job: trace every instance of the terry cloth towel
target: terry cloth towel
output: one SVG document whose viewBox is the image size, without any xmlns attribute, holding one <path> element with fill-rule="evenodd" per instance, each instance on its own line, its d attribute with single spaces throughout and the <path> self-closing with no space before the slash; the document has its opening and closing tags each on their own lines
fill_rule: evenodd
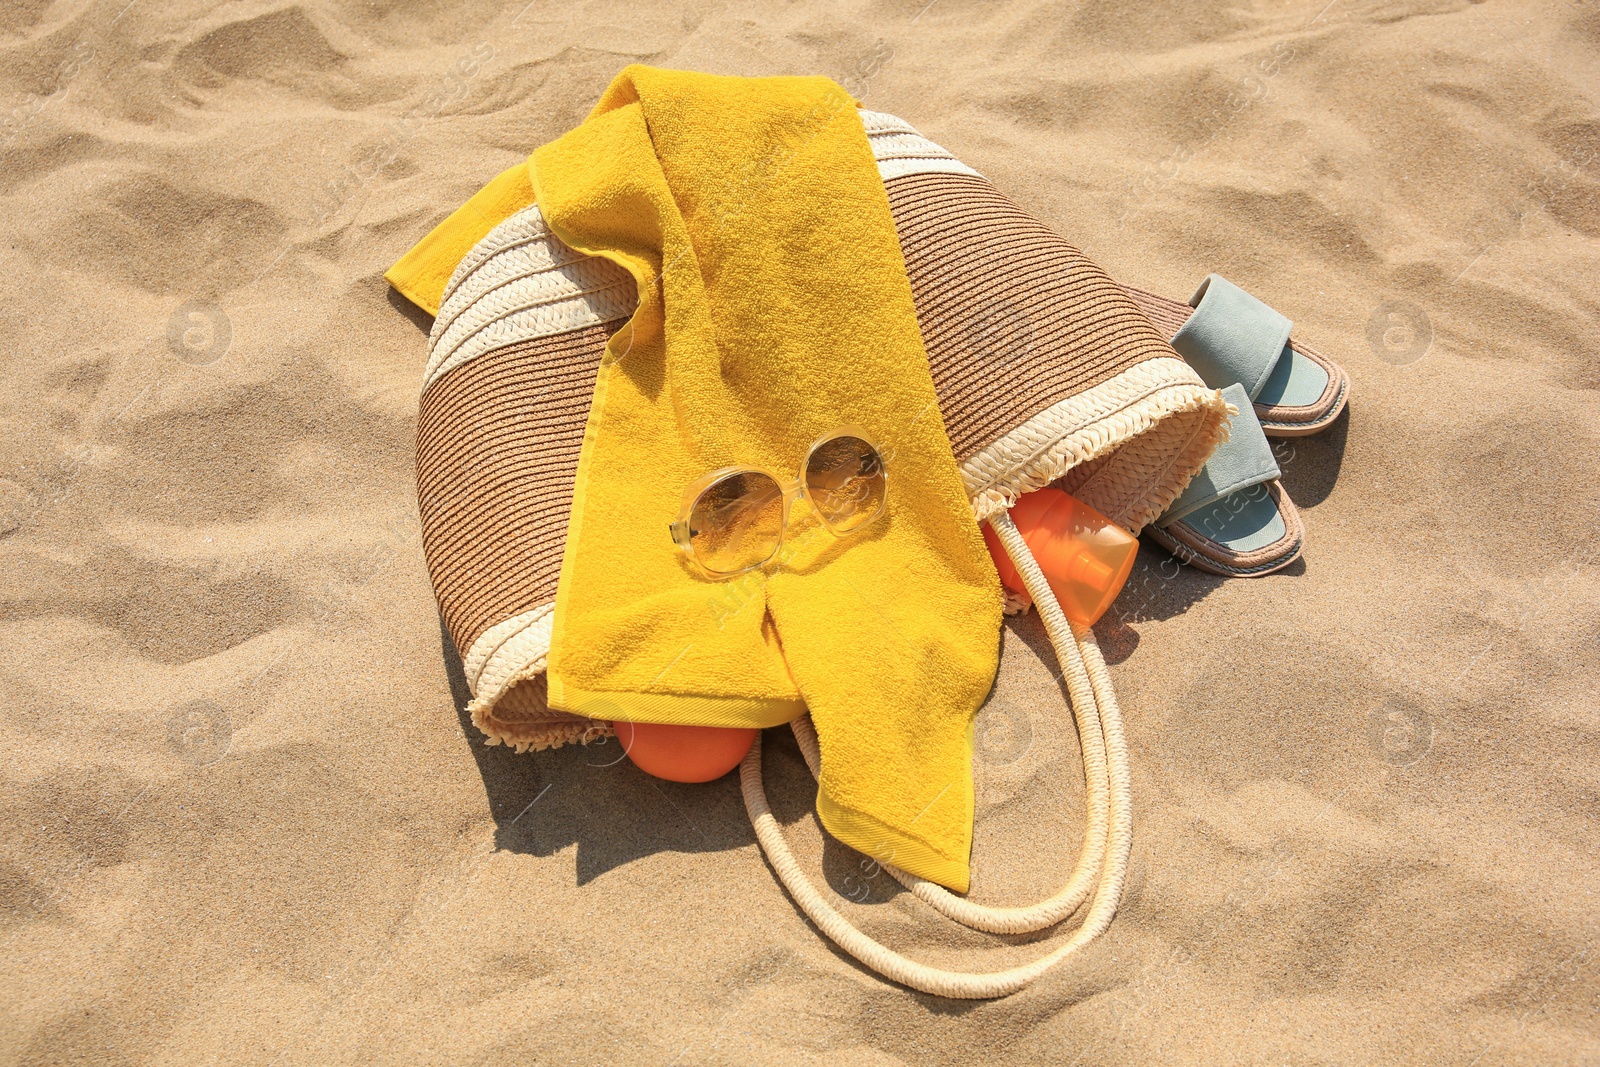
<svg viewBox="0 0 1600 1067">
<path fill-rule="evenodd" d="M 428 564 L 447 625 L 464 658 L 475 723 L 495 742 L 536 749 L 609 734 L 606 724 L 549 709 L 543 672 L 550 647 L 551 617 L 584 425 L 605 342 L 638 305 L 633 276 L 613 263 L 575 251 L 551 233 L 534 201 L 528 166 L 518 163 L 452 215 L 389 272 L 391 282 L 418 305 L 437 315 L 424 376 L 418 440 L 419 496 Z M 939 404 L 975 518 L 995 516 L 1021 493 L 1055 482 L 1135 532 L 1165 509 L 1225 433 L 1226 406 L 1175 354 L 1115 283 L 1077 251 L 1002 195 L 980 175 L 891 115 L 860 113 L 896 225 Z M 751 594 L 742 579 L 720 584 L 730 605 Z"/>
<path fill-rule="evenodd" d="M 550 705 L 592 718 L 732 727 L 780 726 L 809 711 L 822 747 L 818 805 L 821 822 L 842 842 L 961 892 L 968 886 L 973 803 L 969 731 L 997 668 L 1001 596 L 944 431 L 888 201 L 854 102 L 826 78 L 735 78 L 631 67 L 618 76 L 582 126 L 533 153 L 531 173 L 544 221 L 568 246 L 624 266 L 643 298 L 627 326 L 611 339 L 597 379 L 578 470 L 553 619 L 547 674 Z M 797 472 L 811 442 L 843 425 L 862 427 L 884 452 L 889 474 L 886 516 L 851 538 L 835 538 L 795 507 L 781 561 L 745 584 L 737 600 L 691 565 L 664 534 L 690 482 L 710 470 L 738 465 Z"/>
</svg>

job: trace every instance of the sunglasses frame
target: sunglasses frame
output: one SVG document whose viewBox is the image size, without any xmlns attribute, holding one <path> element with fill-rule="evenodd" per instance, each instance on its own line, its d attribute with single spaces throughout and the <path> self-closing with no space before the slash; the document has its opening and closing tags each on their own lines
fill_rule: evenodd
<svg viewBox="0 0 1600 1067">
<path fill-rule="evenodd" d="M 851 536 L 878 520 L 887 509 L 888 470 L 883 448 L 873 436 L 859 426 L 844 425 L 816 438 L 807 449 L 796 478 L 788 480 L 779 477 L 769 469 L 751 466 L 731 466 L 718 469 L 698 477 L 686 488 L 678 518 L 669 527 L 674 543 L 706 576 L 719 580 L 734 577 L 764 567 L 778 555 L 786 538 L 792 501 L 804 497 L 822 526 L 835 536 L 841 538 Z M 780 529 L 771 551 L 765 558 L 735 570 L 724 572 L 711 569 L 693 550 L 689 520 L 702 495 L 712 486 L 726 478 L 737 474 L 756 474 L 769 478 L 781 493 L 782 516 Z M 839 438 L 853 438 L 866 443 L 877 457 L 882 473 L 884 491 L 878 507 L 871 516 L 849 531 L 839 532 L 817 506 L 806 483 L 806 474 L 813 456 L 824 445 Z"/>
</svg>

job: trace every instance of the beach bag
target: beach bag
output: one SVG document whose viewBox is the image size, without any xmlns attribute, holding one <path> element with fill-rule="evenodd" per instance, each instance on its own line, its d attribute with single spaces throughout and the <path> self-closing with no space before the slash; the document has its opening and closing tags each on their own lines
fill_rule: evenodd
<svg viewBox="0 0 1600 1067">
<path fill-rule="evenodd" d="M 1001 934 L 1053 926 L 1094 894 L 1085 923 L 1063 946 L 1029 966 L 987 975 L 935 970 L 900 956 L 851 927 L 799 871 L 768 808 L 761 782 L 759 740 L 741 768 L 741 788 L 761 845 L 800 908 L 846 951 L 897 982 L 945 996 L 984 997 L 1011 993 L 1105 928 L 1118 905 L 1132 835 L 1127 753 L 1109 676 L 1091 630 L 1074 633 L 1006 511 L 1021 494 L 1054 484 L 1135 534 L 1168 507 L 1226 434 L 1228 407 L 1177 355 L 1124 289 L 1073 247 L 1000 193 L 987 179 L 892 115 L 860 113 L 888 196 L 946 429 L 977 521 L 990 523 L 1022 577 L 1060 658 L 1084 755 L 1088 817 L 1079 864 L 1061 893 L 1032 908 L 987 908 L 887 866 L 916 895 L 957 922 Z M 553 236 L 534 205 L 496 225 L 461 261 L 446 286 L 430 338 L 421 394 L 417 443 L 418 496 L 427 565 L 445 624 L 463 660 L 473 721 L 491 743 L 536 750 L 609 736 L 611 725 L 549 708 L 543 680 L 568 515 L 590 401 L 605 342 L 631 315 L 638 301 L 632 276 L 616 264 L 577 252 Z M 803 715 L 793 728 L 813 773 L 819 765 L 815 734 Z M 1008 593 L 1008 611 L 1027 602 Z"/>
</svg>

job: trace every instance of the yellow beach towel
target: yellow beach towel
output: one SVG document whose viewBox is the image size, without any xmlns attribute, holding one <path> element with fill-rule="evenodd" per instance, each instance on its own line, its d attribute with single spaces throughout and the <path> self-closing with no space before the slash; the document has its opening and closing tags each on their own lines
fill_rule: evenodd
<svg viewBox="0 0 1600 1067">
<path fill-rule="evenodd" d="M 969 734 L 997 667 L 1001 596 L 945 435 L 888 201 L 853 100 L 822 78 L 739 79 L 630 67 L 615 80 L 582 126 L 534 153 L 529 170 L 546 223 L 567 245 L 622 265 L 637 281 L 641 306 L 607 346 L 587 427 L 555 607 L 548 671 L 551 706 L 597 718 L 724 726 L 772 726 L 810 710 L 823 748 L 818 804 L 823 823 L 837 838 L 873 856 L 962 892 L 968 885 L 973 802 Z M 675 550 L 668 531 L 690 480 L 733 464 L 795 472 L 814 439 L 845 424 L 863 427 L 884 447 L 889 479 L 888 515 L 853 538 L 838 540 L 805 515 L 792 516 L 786 552 L 768 573 L 732 583 L 708 581 Z"/>
</svg>

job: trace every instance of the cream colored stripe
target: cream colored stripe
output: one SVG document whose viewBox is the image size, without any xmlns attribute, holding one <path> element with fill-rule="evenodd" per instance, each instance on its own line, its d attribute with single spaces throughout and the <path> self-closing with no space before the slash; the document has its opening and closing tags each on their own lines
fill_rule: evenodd
<svg viewBox="0 0 1600 1067">
<path fill-rule="evenodd" d="M 879 112 L 863 110 L 860 114 L 883 180 L 919 173 L 960 173 L 982 178 L 980 173 L 958 160 L 947 150 L 924 137 L 908 124 L 894 116 Z"/>
<path fill-rule="evenodd" d="M 859 114 L 868 137 L 879 135 L 898 133 L 916 134 L 916 130 L 903 120 L 891 114 L 867 109 L 860 109 Z"/>
<path fill-rule="evenodd" d="M 507 218 L 475 245 L 456 267 L 441 297 L 441 305 L 450 299 L 462 281 L 486 261 L 508 248 L 518 244 L 554 240 L 537 205 L 530 205 Z"/>
<path fill-rule="evenodd" d="M 953 158 L 925 157 L 894 157 L 880 159 L 878 165 L 881 177 L 884 181 L 908 175 L 934 173 L 954 173 L 983 178 L 979 172 Z"/>
<path fill-rule="evenodd" d="M 522 279 L 587 262 L 591 258 L 547 236 L 511 244 L 462 277 L 455 291 L 442 307 L 431 336 L 436 338 L 446 332 L 472 304 L 499 288 Z"/>
<path fill-rule="evenodd" d="M 463 658 L 464 673 L 477 702 L 492 705 L 519 676 L 531 670 L 535 673 L 542 671 L 550 649 L 554 602 L 552 601 L 494 625 L 476 640 Z"/>
<path fill-rule="evenodd" d="M 483 291 L 449 305 L 450 320 L 434 344 L 435 358 L 446 359 L 482 327 L 510 313 L 538 306 L 551 305 L 605 291 L 631 279 L 625 271 L 604 259 L 587 257 L 555 267 L 526 267 L 508 254 L 485 266 L 494 272 L 485 276 L 487 284 Z"/>
<path fill-rule="evenodd" d="M 626 318 L 636 307 L 636 293 L 629 273 L 609 261 L 574 251 L 550 233 L 536 204 L 507 218 L 480 241 L 454 270 L 430 335 L 430 347 L 422 384 L 423 390 L 450 370 L 478 356 L 515 343 Z"/>
<path fill-rule="evenodd" d="M 1152 513 L 1111 517 L 1138 530 L 1172 501 L 1226 432 L 1227 405 L 1219 392 L 1209 389 L 1189 366 L 1177 358 L 1147 359 L 1090 389 L 1066 399 L 1037 414 L 961 463 L 959 469 L 979 523 L 1008 508 L 1020 495 L 1045 486 L 1078 465 L 1096 459 L 1146 431 L 1172 432 L 1171 464 L 1151 476 L 1134 470 L 1097 472 L 1096 481 L 1118 496 L 1145 502 Z M 1170 430 L 1161 423 L 1176 412 L 1205 410 L 1200 433 L 1188 420 L 1174 420 Z M 1130 484 L 1148 479 L 1150 484 Z"/>
<path fill-rule="evenodd" d="M 627 317 L 636 308 L 636 288 L 626 272 L 605 260 L 591 259 L 565 267 L 517 280 L 479 300 L 460 315 L 435 346 L 428 361 L 423 388 L 466 361 L 511 344 L 567 332 Z"/>
</svg>

